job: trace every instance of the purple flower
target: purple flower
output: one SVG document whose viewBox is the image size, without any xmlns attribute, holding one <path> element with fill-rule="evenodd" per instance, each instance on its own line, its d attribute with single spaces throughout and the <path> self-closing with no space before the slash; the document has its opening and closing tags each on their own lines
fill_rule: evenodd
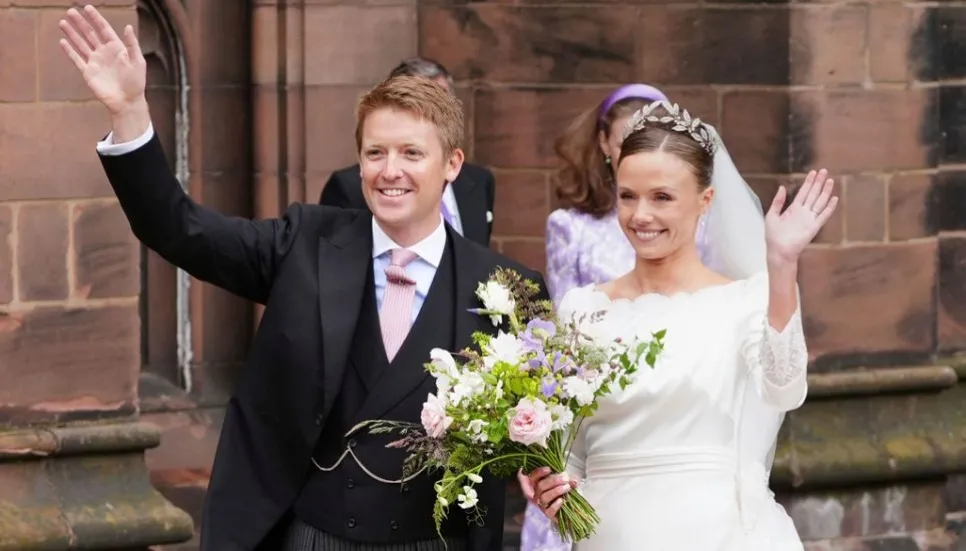
<svg viewBox="0 0 966 551">
<path fill-rule="evenodd" d="M 544 379 L 541 387 L 541 391 L 543 395 L 547 398 L 552 397 L 555 393 L 557 389 L 558 385 L 556 379 L 549 377 Z"/>
<path fill-rule="evenodd" d="M 545 353 L 542 348 L 535 350 L 536 355 L 527 362 L 530 369 L 536 369 L 546 364 L 546 358 Z"/>
<path fill-rule="evenodd" d="M 564 370 L 569 371 L 573 369 L 574 367 L 573 361 L 568 357 L 563 355 L 561 352 L 557 351 L 554 355 L 553 363 L 550 367 L 553 373 L 558 373 Z"/>
<path fill-rule="evenodd" d="M 524 350 L 528 352 L 536 352 L 542 350 L 544 340 L 554 335 L 556 331 L 555 325 L 551 322 L 536 318 L 528 322 L 526 329 L 520 337 L 519 337 L 524 346 Z"/>
<path fill-rule="evenodd" d="M 556 332 L 556 326 L 551 322 L 537 318 L 531 319 L 527 325 L 526 333 L 530 333 L 536 330 L 546 333 L 546 338 L 553 337 Z"/>
</svg>

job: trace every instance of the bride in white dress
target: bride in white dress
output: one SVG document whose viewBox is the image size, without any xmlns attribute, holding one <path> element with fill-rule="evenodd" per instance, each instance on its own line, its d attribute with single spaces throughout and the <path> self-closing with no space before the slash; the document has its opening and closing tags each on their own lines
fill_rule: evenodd
<svg viewBox="0 0 966 551">
<path fill-rule="evenodd" d="M 569 492 L 578 487 L 602 518 L 593 536 L 574 545 L 575 551 L 799 551 L 804 548 L 790 519 L 768 490 L 768 470 L 783 412 L 798 408 L 805 400 L 807 355 L 802 328 L 797 282 L 799 256 L 838 205 L 825 170 L 809 174 L 797 195 L 783 212 L 788 192 L 781 187 L 765 217 L 714 131 L 665 102 L 655 102 L 632 117 L 616 171 L 619 190 L 618 219 L 638 257 L 634 270 L 608 284 L 575 288 L 561 300 L 559 315 L 605 312 L 593 321 L 595 335 L 630 338 L 666 328 L 665 349 L 654 369 L 643 368 L 624 391 L 602 400 L 598 412 L 581 424 L 565 475 L 539 469 L 531 473 L 524 490 L 552 519 Z M 699 258 L 694 239 L 698 218 L 709 209 L 708 231 L 713 255 L 708 269 Z M 761 400 L 745 400 L 753 392 Z"/>
</svg>

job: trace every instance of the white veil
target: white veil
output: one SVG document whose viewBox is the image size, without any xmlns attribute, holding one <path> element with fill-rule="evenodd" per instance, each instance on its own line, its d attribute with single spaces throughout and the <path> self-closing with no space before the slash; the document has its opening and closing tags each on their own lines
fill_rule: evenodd
<svg viewBox="0 0 966 551">
<path fill-rule="evenodd" d="M 731 279 L 744 279 L 767 269 L 764 216 L 760 200 L 740 174 L 717 132 L 707 125 L 712 131 L 716 147 L 713 165 L 712 186 L 715 191 L 699 243 L 707 266 Z M 737 435 L 739 451 L 744 466 L 749 461 L 762 464 L 766 476 L 770 474 L 776 450 L 776 438 L 785 417 L 783 413 L 764 402 L 752 384 L 746 384 L 742 401 L 741 418 Z"/>
<path fill-rule="evenodd" d="M 731 279 L 744 279 L 766 269 L 765 231 L 763 210 L 759 199 L 740 174 L 718 134 L 710 125 L 706 125 L 713 135 L 716 147 L 713 164 L 712 183 L 714 194 L 710 208 L 706 216 L 699 246 L 709 267 Z"/>
</svg>

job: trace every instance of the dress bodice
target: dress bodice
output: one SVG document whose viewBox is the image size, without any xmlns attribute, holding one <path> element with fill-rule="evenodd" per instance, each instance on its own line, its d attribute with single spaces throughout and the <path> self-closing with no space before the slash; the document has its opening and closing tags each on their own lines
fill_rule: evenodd
<svg viewBox="0 0 966 551">
<path fill-rule="evenodd" d="M 622 392 L 604 397 L 597 412 L 582 424 L 586 435 L 587 454 L 618 453 L 670 447 L 707 446 L 731 447 L 736 429 L 735 413 L 740 410 L 738 386 L 743 382 L 737 365 L 740 353 L 734 330 L 739 323 L 739 313 L 729 306 L 732 290 L 744 282 L 738 282 L 695 293 L 666 296 L 651 294 L 632 300 L 611 301 L 604 293 L 589 286 L 580 288 L 565 299 L 564 308 L 574 303 L 583 311 L 607 310 L 607 315 L 600 320 L 608 337 L 618 337 L 629 343 L 638 338 L 647 339 L 654 332 L 666 329 L 665 348 L 654 369 L 640 365 L 634 382 Z"/>
<path fill-rule="evenodd" d="M 592 312 L 604 312 L 592 321 L 583 321 L 585 331 L 602 338 L 645 339 L 658 330 L 666 330 L 665 347 L 654 369 L 642 364 L 627 389 L 602 398 L 598 411 L 582 423 L 572 459 L 579 464 L 596 455 L 694 447 L 724 449 L 762 461 L 764 450 L 741 450 L 742 429 L 777 431 L 779 423 L 769 422 L 767 427 L 742 416 L 747 389 L 757 392 L 765 406 L 781 412 L 796 408 L 804 399 L 807 356 L 798 313 L 780 333 L 767 326 L 768 286 L 767 274 L 761 273 L 747 279 L 707 288 L 697 292 L 669 295 L 647 294 L 632 300 L 613 300 L 592 285 L 575 288 L 563 298 L 558 312 L 564 318 Z"/>
</svg>

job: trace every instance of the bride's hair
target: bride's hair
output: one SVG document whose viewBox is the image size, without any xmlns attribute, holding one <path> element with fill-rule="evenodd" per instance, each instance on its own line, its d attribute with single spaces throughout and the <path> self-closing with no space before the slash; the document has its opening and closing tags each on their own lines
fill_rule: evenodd
<svg viewBox="0 0 966 551">
<path fill-rule="evenodd" d="M 698 181 L 700 188 L 704 189 L 711 185 L 716 143 L 715 132 L 698 119 L 691 117 L 689 113 L 677 105 L 664 101 L 657 101 L 643 107 L 634 114 L 628 124 L 622 144 L 618 165 L 627 157 L 636 153 L 661 151 L 674 155 L 686 163 L 692 170 Z"/>
</svg>

